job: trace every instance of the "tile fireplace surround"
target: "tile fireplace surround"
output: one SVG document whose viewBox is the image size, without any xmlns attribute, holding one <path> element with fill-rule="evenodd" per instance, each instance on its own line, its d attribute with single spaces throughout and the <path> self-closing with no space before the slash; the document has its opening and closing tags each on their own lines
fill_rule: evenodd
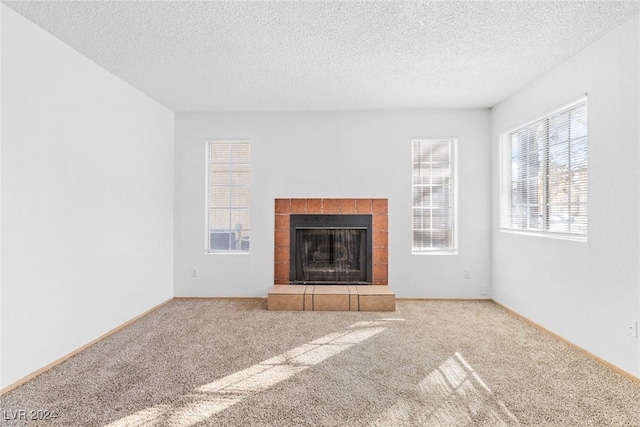
<svg viewBox="0 0 640 427">
<path fill-rule="evenodd" d="M 354 198 L 285 198 L 275 199 L 274 268 L 274 286 L 268 294 L 268 310 L 324 310 L 395 311 L 395 296 L 388 286 L 388 199 Z M 343 214 L 372 215 L 372 286 L 350 286 L 342 285 L 336 286 L 318 285 L 314 286 L 294 285 L 290 283 L 290 214 Z"/>
</svg>

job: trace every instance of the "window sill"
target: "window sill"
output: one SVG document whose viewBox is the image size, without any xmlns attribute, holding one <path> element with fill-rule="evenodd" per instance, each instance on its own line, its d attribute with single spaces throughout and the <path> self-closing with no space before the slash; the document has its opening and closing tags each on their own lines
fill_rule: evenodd
<svg viewBox="0 0 640 427">
<path fill-rule="evenodd" d="M 432 251 L 412 251 L 412 255 L 458 255 L 458 250 L 434 250 Z"/>
<path fill-rule="evenodd" d="M 561 233 L 541 232 L 519 230 L 509 229 L 500 229 L 500 232 L 507 234 L 523 235 L 535 237 L 550 238 L 552 239 L 563 240 L 578 242 L 582 242 L 584 243 L 588 242 L 588 236 L 586 235 L 565 234 Z"/>
</svg>

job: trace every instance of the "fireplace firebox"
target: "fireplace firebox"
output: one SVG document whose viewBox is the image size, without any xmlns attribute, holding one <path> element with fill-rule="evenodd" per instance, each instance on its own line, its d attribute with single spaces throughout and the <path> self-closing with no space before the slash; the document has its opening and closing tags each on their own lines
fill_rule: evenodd
<svg viewBox="0 0 640 427">
<path fill-rule="evenodd" d="M 372 285 L 372 215 L 342 215 L 338 214 L 324 215 L 307 214 L 303 215 L 291 214 L 290 219 L 290 282 L 294 284 L 334 285 L 338 284 L 349 285 Z"/>
</svg>

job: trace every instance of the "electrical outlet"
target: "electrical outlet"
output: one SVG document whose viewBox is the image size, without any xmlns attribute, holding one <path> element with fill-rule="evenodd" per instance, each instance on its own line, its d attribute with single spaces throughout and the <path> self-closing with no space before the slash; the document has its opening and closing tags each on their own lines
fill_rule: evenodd
<svg viewBox="0 0 640 427">
<path fill-rule="evenodd" d="M 465 269 L 464 272 L 464 278 L 466 279 L 470 279 L 471 277 L 470 271 L 469 269 Z"/>
<path fill-rule="evenodd" d="M 197 270 L 198 269 L 193 268 L 191 272 L 191 276 L 195 278 L 198 277 Z"/>
<path fill-rule="evenodd" d="M 487 287 L 486 285 L 482 285 L 481 288 L 481 295 L 487 295 Z"/>
<path fill-rule="evenodd" d="M 626 327 L 626 331 L 627 335 L 634 338 L 638 338 L 638 323 L 637 321 L 633 319 L 625 318 Z"/>
</svg>

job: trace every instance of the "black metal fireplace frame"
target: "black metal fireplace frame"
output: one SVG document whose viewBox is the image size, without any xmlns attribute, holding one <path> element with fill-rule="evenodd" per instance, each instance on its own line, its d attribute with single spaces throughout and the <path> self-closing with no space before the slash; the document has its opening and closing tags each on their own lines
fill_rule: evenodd
<svg viewBox="0 0 640 427">
<path fill-rule="evenodd" d="M 294 284 L 331 285 L 372 285 L 372 254 L 373 250 L 372 239 L 372 215 L 368 214 L 290 214 L 290 281 Z M 335 281 L 327 282 L 323 281 L 319 282 L 302 281 L 296 280 L 297 273 L 302 267 L 301 262 L 296 256 L 296 230 L 301 229 L 345 229 L 343 228 L 356 229 L 366 229 L 366 281 L 362 282 L 348 282 L 344 281 L 336 282 Z"/>
</svg>

